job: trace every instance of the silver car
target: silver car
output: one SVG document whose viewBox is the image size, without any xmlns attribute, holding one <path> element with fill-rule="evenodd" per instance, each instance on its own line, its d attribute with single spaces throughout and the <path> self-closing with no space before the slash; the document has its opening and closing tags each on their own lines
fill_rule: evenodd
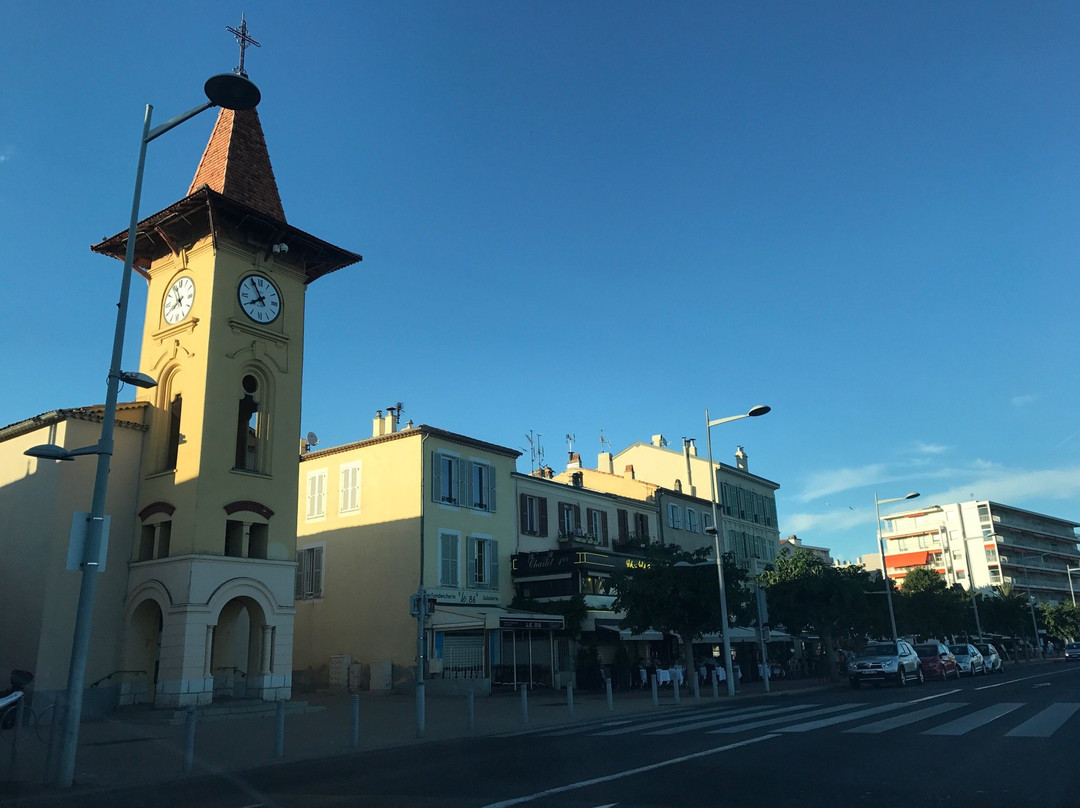
<svg viewBox="0 0 1080 808">
<path fill-rule="evenodd" d="M 955 656 L 959 667 L 962 674 L 967 674 L 973 677 L 977 674 L 988 674 L 983 655 L 973 645 L 966 643 L 949 645 L 950 649 Z"/>
<path fill-rule="evenodd" d="M 847 672 L 851 688 L 859 688 L 864 681 L 878 686 L 884 682 L 891 682 L 903 687 L 910 681 L 921 684 L 925 681 L 922 666 L 917 654 L 909 643 L 901 640 L 897 642 L 887 641 L 877 641 L 868 643 L 849 662 Z"/>
<path fill-rule="evenodd" d="M 994 645 L 987 643 L 976 643 L 975 646 L 982 655 L 984 660 L 984 667 L 990 673 L 999 673 L 1003 672 L 1003 664 L 1001 656 Z"/>
</svg>

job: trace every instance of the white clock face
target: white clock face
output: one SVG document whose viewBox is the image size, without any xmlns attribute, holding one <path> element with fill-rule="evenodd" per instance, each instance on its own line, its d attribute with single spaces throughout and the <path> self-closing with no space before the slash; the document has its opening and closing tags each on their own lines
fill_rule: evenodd
<svg viewBox="0 0 1080 808">
<path fill-rule="evenodd" d="M 241 307 L 247 316 L 258 323 L 270 323 L 278 317 L 281 309 L 281 303 L 279 293 L 275 285 L 265 276 L 258 274 L 250 274 L 243 278 L 238 288 L 238 296 Z"/>
<path fill-rule="evenodd" d="M 170 287 L 165 296 L 163 304 L 163 315 L 165 322 L 171 325 L 179 322 L 185 318 L 192 308 L 195 291 L 195 286 L 192 278 L 184 276 L 177 279 Z"/>
</svg>

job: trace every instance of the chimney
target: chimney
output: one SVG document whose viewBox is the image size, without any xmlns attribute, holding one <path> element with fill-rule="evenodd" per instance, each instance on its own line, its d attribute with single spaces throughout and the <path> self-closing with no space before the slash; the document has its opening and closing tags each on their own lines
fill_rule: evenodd
<svg viewBox="0 0 1080 808">
<path fill-rule="evenodd" d="M 667 441 L 662 434 L 652 435 L 651 444 L 656 447 L 664 447 L 668 445 Z"/>
<path fill-rule="evenodd" d="M 624 472 L 624 476 L 628 479 L 636 479 L 633 465 L 626 465 Z"/>
<path fill-rule="evenodd" d="M 603 472 L 610 474 L 614 474 L 613 457 L 612 452 L 601 452 L 598 457 L 597 470 Z"/>
<path fill-rule="evenodd" d="M 578 453 L 571 452 L 569 456 L 569 460 L 567 466 L 567 470 L 574 469 L 579 469 L 582 467 L 581 464 L 580 454 Z"/>
<path fill-rule="evenodd" d="M 694 437 L 688 439 L 689 452 L 690 456 L 695 457 L 697 456 L 696 446 Z"/>
<path fill-rule="evenodd" d="M 378 410 L 373 420 L 373 437 L 382 436 L 385 432 L 385 422 L 383 416 L 382 410 Z"/>
<path fill-rule="evenodd" d="M 743 446 L 739 445 L 737 449 L 735 456 L 737 468 L 744 471 L 748 471 L 748 457 L 744 451 Z"/>
</svg>

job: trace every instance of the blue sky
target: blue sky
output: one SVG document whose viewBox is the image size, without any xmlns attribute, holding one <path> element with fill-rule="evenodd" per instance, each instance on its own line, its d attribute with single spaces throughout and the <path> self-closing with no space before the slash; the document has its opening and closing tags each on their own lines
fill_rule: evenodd
<svg viewBox="0 0 1080 808">
<path fill-rule="evenodd" d="M 364 256 L 364 262 L 313 283 L 308 296 L 303 425 L 328 446 L 368 437 L 374 411 L 401 400 L 408 418 L 526 451 L 518 469 L 529 471 L 527 433 L 539 434 L 548 465 L 564 468 L 569 435 L 589 466 L 606 438 L 615 451 L 656 434 L 705 442 L 705 408 L 718 418 L 765 402 L 774 412 L 713 429 L 714 453 L 728 463 L 743 444 L 753 472 L 776 481 L 780 529 L 849 559 L 874 549 L 873 500 L 921 491 L 921 504 L 983 498 L 1080 521 L 1076 299 L 1080 241 L 1080 7 L 1067 3 L 619 2 L 327 2 L 25 3 L 0 0 L 8 35 L 0 56 L 0 229 L 7 245 L 0 326 L 3 354 L 0 423 L 103 400 L 120 274 L 119 262 L 89 253 L 89 245 L 126 227 L 145 103 L 159 123 L 200 103 L 205 78 L 235 68 L 240 52 L 228 31 L 245 12 L 254 39 L 245 67 L 264 95 L 259 110 L 287 217 L 292 224 Z M 150 144 L 141 212 L 145 217 L 184 196 L 214 121 L 207 112 Z M 126 364 L 136 363 L 146 288 L 134 286 Z"/>
</svg>

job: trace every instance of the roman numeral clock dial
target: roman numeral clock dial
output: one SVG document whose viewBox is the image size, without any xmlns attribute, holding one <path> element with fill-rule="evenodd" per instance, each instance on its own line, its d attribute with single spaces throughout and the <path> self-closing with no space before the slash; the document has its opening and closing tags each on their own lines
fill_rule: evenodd
<svg viewBox="0 0 1080 808">
<path fill-rule="evenodd" d="M 260 274 L 249 274 L 242 279 L 238 288 L 238 297 L 241 308 L 248 317 L 255 322 L 264 324 L 272 322 L 278 317 L 281 307 L 279 291 L 272 281 Z"/>
<path fill-rule="evenodd" d="M 179 278 L 171 285 L 166 293 L 163 303 L 163 317 L 166 323 L 170 325 L 176 324 L 185 318 L 192 308 L 195 291 L 194 281 L 189 277 L 184 276 Z"/>
</svg>

